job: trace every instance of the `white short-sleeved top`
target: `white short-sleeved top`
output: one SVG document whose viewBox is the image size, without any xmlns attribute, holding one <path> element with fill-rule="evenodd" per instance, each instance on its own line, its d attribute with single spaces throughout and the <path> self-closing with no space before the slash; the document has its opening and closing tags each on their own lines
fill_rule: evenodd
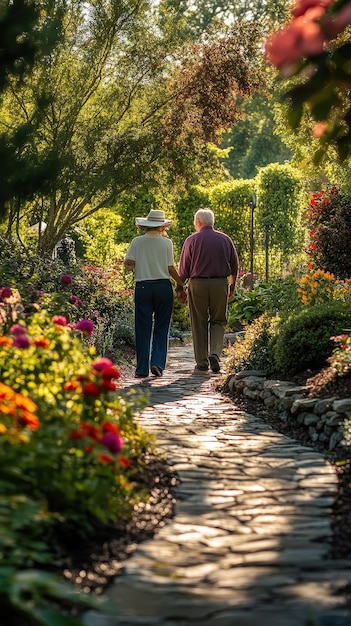
<svg viewBox="0 0 351 626">
<path fill-rule="evenodd" d="M 168 267 L 174 265 L 174 258 L 173 245 L 172 241 L 158 232 L 152 231 L 136 237 L 132 240 L 125 257 L 127 259 L 135 260 L 135 271 L 134 278 L 135 282 L 147 280 L 170 279 Z"/>
</svg>

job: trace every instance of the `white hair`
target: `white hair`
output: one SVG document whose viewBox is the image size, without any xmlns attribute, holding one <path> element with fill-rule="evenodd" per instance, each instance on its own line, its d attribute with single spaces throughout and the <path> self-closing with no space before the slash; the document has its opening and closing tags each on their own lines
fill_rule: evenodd
<svg viewBox="0 0 351 626">
<path fill-rule="evenodd" d="M 202 225 L 209 226 L 213 226 L 215 218 L 214 219 L 214 214 L 212 210 L 208 208 L 202 208 L 204 209 L 200 209 L 195 213 L 194 220 L 195 223 L 197 219 Z"/>
</svg>

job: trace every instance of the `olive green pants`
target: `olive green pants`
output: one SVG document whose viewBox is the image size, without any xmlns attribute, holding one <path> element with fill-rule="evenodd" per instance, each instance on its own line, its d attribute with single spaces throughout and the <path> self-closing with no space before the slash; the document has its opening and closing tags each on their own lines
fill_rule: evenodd
<svg viewBox="0 0 351 626">
<path fill-rule="evenodd" d="M 194 278 L 189 280 L 188 295 L 188 300 L 193 342 L 194 352 L 196 364 L 200 366 L 208 366 L 208 358 L 209 354 L 216 354 L 219 358 L 223 349 L 223 340 L 227 319 L 228 287 L 227 278 Z"/>
</svg>

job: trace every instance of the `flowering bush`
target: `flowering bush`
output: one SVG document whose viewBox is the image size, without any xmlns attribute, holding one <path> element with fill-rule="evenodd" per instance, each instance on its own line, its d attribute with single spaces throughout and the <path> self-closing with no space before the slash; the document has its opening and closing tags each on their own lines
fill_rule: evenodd
<svg viewBox="0 0 351 626">
<path fill-rule="evenodd" d="M 13 325 L 9 336 L 0 336 L 0 375 L 3 383 L 0 388 L 1 408 L 0 434 L 3 445 L 0 449 L 0 474 L 10 482 L 15 477 L 14 492 L 37 498 L 45 502 L 53 525 L 64 523 L 68 526 L 74 524 L 77 536 L 91 531 L 96 524 L 116 520 L 119 515 L 128 513 L 137 494 L 132 476 L 141 468 L 143 454 L 152 443 L 152 438 L 140 429 L 133 419 L 133 412 L 139 408 L 141 400 L 122 397 L 117 392 L 119 371 L 108 358 L 94 359 L 94 348 L 85 347 L 80 338 L 80 331 L 67 324 L 64 316 L 55 316 L 51 321 L 43 311 L 33 314 L 26 325 L 22 322 Z"/>
<path fill-rule="evenodd" d="M 336 346 L 333 351 L 333 353 L 329 360 L 331 367 L 341 374 L 344 374 L 350 371 L 351 365 L 351 337 L 349 333 L 343 333 L 343 334 L 331 337 L 331 340 L 335 341 Z"/>
<path fill-rule="evenodd" d="M 312 265 L 333 273 L 339 278 L 351 278 L 351 201 L 337 188 L 333 186 L 330 190 L 317 192 L 311 195 L 306 218 L 308 222 L 310 241 L 308 252 Z"/>
<path fill-rule="evenodd" d="M 75 265 L 68 268 L 59 260 L 53 260 L 49 257 L 41 258 L 12 244 L 4 238 L 0 238 L 0 271 L 4 287 L 15 291 L 15 287 L 21 292 L 20 302 L 16 303 L 17 313 L 23 317 L 28 317 L 41 308 L 45 308 L 51 315 L 63 314 L 69 322 L 74 323 L 86 317 L 94 322 L 94 332 L 84 337 L 87 344 L 95 346 L 98 353 L 110 356 L 115 354 L 116 346 L 125 343 L 134 345 L 134 310 L 132 285 L 126 282 L 121 261 L 117 267 L 105 269 L 91 265 Z M 0 294 L 0 327 L 4 325 L 5 303 Z M 14 303 L 12 303 L 12 312 L 14 312 Z M 9 323 L 14 320 L 8 317 Z"/>
<path fill-rule="evenodd" d="M 326 302 L 332 300 L 346 301 L 351 299 L 351 279 L 346 279 L 342 281 L 335 278 L 334 274 L 321 270 L 317 270 L 301 277 L 297 282 L 297 290 L 299 298 L 304 305 L 314 305 L 319 302 Z"/>
</svg>

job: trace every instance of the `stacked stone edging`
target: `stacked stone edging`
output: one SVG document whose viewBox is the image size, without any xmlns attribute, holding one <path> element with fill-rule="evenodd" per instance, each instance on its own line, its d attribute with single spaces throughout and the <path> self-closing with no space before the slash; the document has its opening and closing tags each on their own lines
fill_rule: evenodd
<svg viewBox="0 0 351 626">
<path fill-rule="evenodd" d="M 344 443 L 343 426 L 345 421 L 351 414 L 351 398 L 338 399 L 334 397 L 324 399 L 310 397 L 306 397 L 307 387 L 297 385 L 291 382 L 268 379 L 266 373 L 261 370 L 244 370 L 228 378 L 227 384 L 230 391 L 242 394 L 249 399 L 262 402 L 267 408 L 271 408 L 278 413 L 279 418 L 284 422 L 293 422 L 304 428 L 313 443 L 320 442 L 326 448 L 332 452 L 339 443 Z"/>
</svg>

